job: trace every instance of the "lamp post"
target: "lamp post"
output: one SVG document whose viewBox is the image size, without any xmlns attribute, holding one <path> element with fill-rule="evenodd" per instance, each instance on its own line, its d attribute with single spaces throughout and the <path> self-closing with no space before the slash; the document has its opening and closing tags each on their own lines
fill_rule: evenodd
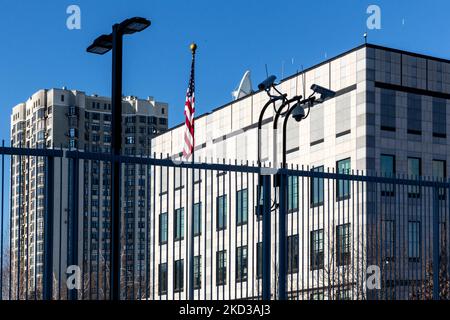
<svg viewBox="0 0 450 320">
<path fill-rule="evenodd" d="M 87 52 L 96 54 L 103 55 L 112 50 L 112 124 L 111 128 L 112 134 L 111 148 L 112 166 L 112 173 L 111 220 L 111 256 L 110 279 L 110 298 L 113 300 L 120 300 L 120 229 L 121 209 L 120 192 L 121 180 L 120 163 L 117 158 L 121 155 L 122 135 L 122 71 L 123 49 L 123 36 L 133 34 L 144 30 L 151 25 L 150 21 L 144 18 L 136 17 L 125 20 L 119 24 L 113 25 L 111 34 L 98 37 L 87 49 Z"/>
</svg>

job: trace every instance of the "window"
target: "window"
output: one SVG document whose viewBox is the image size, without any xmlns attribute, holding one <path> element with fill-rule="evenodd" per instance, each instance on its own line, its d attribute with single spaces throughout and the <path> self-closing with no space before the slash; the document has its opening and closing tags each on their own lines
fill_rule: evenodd
<svg viewBox="0 0 450 320">
<path fill-rule="evenodd" d="M 65 100 L 65 96 L 63 95 L 61 95 L 61 102 L 64 102 Z"/>
<path fill-rule="evenodd" d="M 432 114 L 433 136 L 433 137 L 442 138 L 446 138 L 446 104 L 446 100 L 438 98 L 433 98 Z"/>
<path fill-rule="evenodd" d="M 257 245 L 256 249 L 257 267 L 256 265 L 257 271 L 257 279 L 261 279 L 262 278 L 263 264 L 263 253 L 262 248 L 263 250 L 262 243 L 263 242 L 258 242 Z"/>
<path fill-rule="evenodd" d="M 159 241 L 160 245 L 166 244 L 168 240 L 168 217 L 167 213 L 161 213 L 159 217 Z"/>
<path fill-rule="evenodd" d="M 386 131 L 396 131 L 396 95 L 395 91 L 382 89 L 381 92 L 380 102 L 381 102 L 380 114 L 381 118 L 380 120 L 381 125 L 380 129 Z"/>
<path fill-rule="evenodd" d="M 396 227 L 395 220 L 384 220 L 382 223 L 383 227 L 382 232 L 382 238 L 384 242 L 383 251 L 384 249 L 385 255 L 385 262 L 394 261 L 395 261 L 395 255 L 396 233 Z"/>
<path fill-rule="evenodd" d="M 174 290 L 175 292 L 179 292 L 183 291 L 184 287 L 184 260 L 182 259 L 180 260 L 176 260 L 174 266 L 174 280 L 173 278 L 174 286 Z"/>
<path fill-rule="evenodd" d="M 395 156 L 391 155 L 381 155 L 380 160 L 381 164 L 381 168 L 380 172 L 383 177 L 387 177 L 391 178 L 395 177 Z M 387 184 L 383 183 L 380 187 L 382 196 L 394 196 L 394 185 L 390 184 Z"/>
<path fill-rule="evenodd" d="M 247 280 L 248 267 L 247 250 L 247 246 L 242 246 L 237 248 L 236 255 L 236 281 L 238 282 L 242 282 Z"/>
<path fill-rule="evenodd" d="M 226 250 L 224 250 L 216 253 L 216 282 L 217 286 L 225 285 L 226 283 L 226 275 L 227 271 L 226 262 Z"/>
<path fill-rule="evenodd" d="M 336 227 L 336 240 L 337 246 L 336 250 L 337 260 L 337 266 L 341 266 L 350 264 L 351 254 L 350 250 L 351 246 L 350 241 L 350 224 L 343 224 L 345 225 L 340 225 Z"/>
<path fill-rule="evenodd" d="M 408 224 L 408 253 L 409 261 L 414 262 L 418 262 L 420 259 L 420 240 L 421 236 L 420 231 L 420 221 L 409 221 Z"/>
<path fill-rule="evenodd" d="M 337 201 L 347 199 L 350 197 L 350 180 L 338 180 L 337 183 Z M 337 172 L 340 174 L 350 174 L 350 167 L 351 163 L 350 158 L 342 160 L 341 160 L 337 162 Z"/>
<path fill-rule="evenodd" d="M 218 231 L 227 229 L 227 198 L 226 194 L 221 196 L 217 197 L 217 229 Z"/>
<path fill-rule="evenodd" d="M 288 273 L 296 273 L 298 272 L 299 262 L 299 239 L 298 235 L 292 235 L 294 236 L 289 236 L 287 240 L 288 262 Z"/>
<path fill-rule="evenodd" d="M 323 205 L 324 201 L 324 180 L 323 178 L 319 178 L 313 177 L 315 178 L 311 178 L 311 205 L 314 206 L 318 206 Z M 314 168 L 313 167 L 312 172 L 324 172 L 324 167 L 322 166 L 320 167 Z"/>
<path fill-rule="evenodd" d="M 194 205 L 194 228 L 193 233 L 194 231 L 194 237 L 197 236 L 201 235 L 201 209 L 202 205 L 201 203 L 197 203 L 195 204 Z"/>
<path fill-rule="evenodd" d="M 422 109 L 421 104 L 422 104 L 420 95 L 412 94 L 408 94 L 407 101 L 407 130 L 408 134 L 421 135 L 422 131 Z"/>
<path fill-rule="evenodd" d="M 200 289 L 201 287 L 201 256 L 195 256 L 194 259 L 193 264 L 194 262 L 194 289 Z"/>
<path fill-rule="evenodd" d="M 237 222 L 236 220 L 237 225 L 243 225 L 247 223 L 248 217 L 248 189 L 244 189 L 237 192 L 237 205 L 236 203 L 237 209 Z"/>
<path fill-rule="evenodd" d="M 179 241 L 184 239 L 184 208 L 180 208 L 175 210 L 174 225 L 174 237 L 175 241 Z"/>
<path fill-rule="evenodd" d="M 351 300 L 351 294 L 352 294 L 351 290 L 347 289 L 340 289 L 338 292 L 338 300 Z"/>
<path fill-rule="evenodd" d="M 288 179 L 288 207 L 289 211 L 294 211 L 298 209 L 298 177 L 296 176 L 289 176 Z"/>
<path fill-rule="evenodd" d="M 163 295 L 167 294 L 168 279 L 167 264 L 168 263 L 161 263 L 163 264 L 159 264 L 159 271 L 158 277 L 159 281 L 159 285 L 158 289 L 159 295 Z"/>
<path fill-rule="evenodd" d="M 421 159 L 419 158 L 415 158 L 409 157 L 408 160 L 408 178 L 411 179 L 418 179 L 421 175 Z M 418 186 L 410 186 L 412 185 L 408 186 L 408 197 L 411 198 L 419 198 L 420 196 L 420 187 Z"/>
<path fill-rule="evenodd" d="M 433 179 L 440 181 L 445 181 L 446 175 L 446 161 L 440 160 L 433 160 L 432 163 L 432 173 Z M 439 200 L 445 200 L 446 190 L 445 188 L 440 188 L 439 193 Z"/>
<path fill-rule="evenodd" d="M 310 251 L 310 260 L 311 270 L 314 270 L 323 269 L 324 265 L 324 231 L 325 230 L 322 229 L 314 231 L 311 232 Z"/>
<path fill-rule="evenodd" d="M 318 291 L 316 292 L 311 294 L 310 296 L 310 300 L 324 300 L 324 295 L 323 291 Z"/>
</svg>

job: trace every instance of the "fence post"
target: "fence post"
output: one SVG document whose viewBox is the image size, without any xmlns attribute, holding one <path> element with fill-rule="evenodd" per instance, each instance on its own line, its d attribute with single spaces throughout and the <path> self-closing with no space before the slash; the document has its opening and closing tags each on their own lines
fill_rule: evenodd
<svg viewBox="0 0 450 320">
<path fill-rule="evenodd" d="M 262 238 L 263 263 L 262 268 L 262 299 L 267 301 L 271 299 L 271 179 L 271 175 L 261 175 L 263 194 L 263 209 L 262 211 L 263 219 Z"/>
<path fill-rule="evenodd" d="M 54 216 L 53 215 L 53 208 L 54 200 L 53 202 L 54 186 L 54 159 L 49 156 L 46 159 L 46 172 L 45 204 L 44 233 L 44 247 L 45 253 L 43 258 L 44 260 L 43 289 L 43 300 L 51 300 L 53 296 L 53 223 Z"/>
<path fill-rule="evenodd" d="M 287 258 L 286 237 L 286 217 L 288 210 L 288 199 L 287 195 L 288 187 L 288 181 L 286 173 L 279 173 L 279 183 L 280 187 L 279 202 L 279 237 L 278 241 L 279 241 L 279 271 L 279 300 L 286 300 L 286 270 L 287 272 L 286 263 Z"/>
<path fill-rule="evenodd" d="M 68 174 L 72 174 L 72 180 L 70 186 L 72 189 L 69 201 L 70 201 L 70 223 L 71 221 L 70 230 L 70 238 L 69 245 L 70 243 L 69 257 L 70 257 L 68 265 L 78 265 L 78 200 L 79 178 L 79 159 L 75 157 L 70 160 L 72 164 L 71 172 Z M 70 290 L 69 297 L 70 300 L 77 300 L 78 295 L 76 287 L 75 289 Z"/>
<path fill-rule="evenodd" d="M 440 233 L 439 226 L 439 188 L 435 186 L 433 189 L 434 198 L 433 205 L 433 300 L 440 300 L 440 285 L 439 281 L 440 261 L 440 238 L 439 231 Z"/>
</svg>

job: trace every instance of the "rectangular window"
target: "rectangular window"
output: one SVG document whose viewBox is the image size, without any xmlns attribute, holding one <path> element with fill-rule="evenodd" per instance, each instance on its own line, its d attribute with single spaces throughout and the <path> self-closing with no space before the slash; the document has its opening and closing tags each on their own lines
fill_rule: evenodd
<svg viewBox="0 0 450 320">
<path fill-rule="evenodd" d="M 446 133 L 446 116 L 447 118 L 446 111 L 446 100 L 439 98 L 433 98 L 432 115 L 433 137 L 442 138 L 446 138 L 447 134 Z"/>
<path fill-rule="evenodd" d="M 289 236 L 287 240 L 288 262 L 288 273 L 296 273 L 298 272 L 299 262 L 299 239 L 298 235 L 292 235 L 294 236 Z"/>
<path fill-rule="evenodd" d="M 298 195 L 298 177 L 296 176 L 289 176 L 288 179 L 288 207 L 289 211 L 293 211 L 298 210 L 298 200 L 299 196 Z"/>
<path fill-rule="evenodd" d="M 236 215 L 237 220 L 236 222 L 238 226 L 246 224 L 248 219 L 248 189 L 244 189 L 237 192 L 237 201 L 236 205 L 237 209 L 237 217 Z"/>
<path fill-rule="evenodd" d="M 313 177 L 315 178 L 311 178 L 311 205 L 314 206 L 319 206 L 324 204 L 324 180 L 323 178 L 319 178 Z M 321 166 L 320 167 L 314 168 L 310 171 L 314 172 L 318 172 L 322 173 L 324 172 L 324 168 L 325 167 Z"/>
<path fill-rule="evenodd" d="M 420 221 L 409 221 L 408 224 L 408 256 L 410 261 L 413 262 L 418 262 L 420 259 L 420 244 L 421 234 Z"/>
<path fill-rule="evenodd" d="M 391 178 L 395 177 L 395 156 L 391 155 L 384 155 L 382 154 L 380 158 L 381 166 L 380 174 L 384 177 L 388 177 Z M 394 185 L 390 184 L 382 183 L 380 187 L 382 196 L 394 196 Z"/>
<path fill-rule="evenodd" d="M 350 197 L 350 180 L 338 180 L 337 183 L 337 201 L 347 199 Z M 350 158 L 342 160 L 341 160 L 337 162 L 337 172 L 340 174 L 350 174 L 350 170 L 351 163 Z"/>
<path fill-rule="evenodd" d="M 445 181 L 446 175 L 446 161 L 442 160 L 433 160 L 432 163 L 432 178 L 436 180 L 441 182 Z M 446 190 L 445 188 L 440 188 L 439 193 L 439 200 L 445 200 Z"/>
<path fill-rule="evenodd" d="M 236 281 L 238 282 L 242 282 L 247 280 L 248 267 L 247 250 L 247 246 L 241 246 L 243 247 L 238 247 L 236 253 Z"/>
<path fill-rule="evenodd" d="M 159 217 L 159 241 L 160 245 L 166 244 L 168 240 L 168 217 L 167 213 L 161 213 Z"/>
<path fill-rule="evenodd" d="M 159 281 L 159 285 L 158 289 L 159 295 L 163 295 L 167 294 L 168 279 L 167 264 L 168 263 L 161 263 L 160 265 L 159 263 L 158 277 Z"/>
<path fill-rule="evenodd" d="M 227 229 L 227 198 L 226 194 L 221 196 L 217 197 L 217 229 L 218 231 Z"/>
<path fill-rule="evenodd" d="M 345 225 L 340 225 L 336 227 L 336 241 L 337 245 L 336 249 L 337 261 L 337 265 L 340 266 L 349 265 L 351 258 L 351 254 L 350 250 L 351 248 L 350 237 L 351 237 L 350 232 L 350 224 L 343 224 Z"/>
<path fill-rule="evenodd" d="M 421 135 L 422 133 L 422 109 L 421 105 L 422 103 L 420 95 L 412 94 L 408 94 L 407 101 L 407 130 L 408 134 Z"/>
<path fill-rule="evenodd" d="M 201 209 L 202 205 L 201 203 L 198 203 L 194 204 L 194 236 L 198 236 L 201 235 Z"/>
<path fill-rule="evenodd" d="M 194 259 L 194 289 L 200 289 L 201 287 L 201 256 L 195 256 Z"/>
<path fill-rule="evenodd" d="M 381 122 L 380 120 L 381 125 L 380 129 L 386 131 L 396 131 L 396 95 L 395 91 L 382 89 L 381 91 L 380 102 L 381 103 L 380 110 Z"/>
<path fill-rule="evenodd" d="M 184 238 L 184 208 L 180 208 L 175 210 L 174 223 L 174 237 L 175 241 L 183 240 Z"/>
<path fill-rule="evenodd" d="M 226 265 L 227 258 L 226 256 L 227 250 L 222 250 L 224 251 L 218 251 L 216 254 L 216 285 L 218 286 L 225 285 L 226 283 L 227 268 Z"/>
<path fill-rule="evenodd" d="M 174 292 L 180 292 L 184 290 L 184 260 L 182 259 L 180 260 L 176 260 L 174 266 L 174 276 L 173 280 L 174 284 Z"/>
<path fill-rule="evenodd" d="M 384 244 L 383 248 L 385 256 L 383 260 L 387 262 L 391 261 L 395 261 L 395 255 L 396 233 L 396 227 L 395 220 L 384 220 L 382 223 L 383 227 L 382 234 L 382 239 L 384 239 Z"/>
<path fill-rule="evenodd" d="M 310 247 L 311 245 L 310 252 L 310 262 L 311 270 L 314 270 L 323 269 L 324 265 L 324 229 L 319 229 L 321 230 L 311 231 Z"/>
<path fill-rule="evenodd" d="M 256 252 L 257 260 L 257 279 L 261 279 L 262 277 L 263 259 L 262 242 L 258 242 L 257 245 L 256 249 L 257 253 Z"/>
<path fill-rule="evenodd" d="M 418 179 L 421 175 L 421 159 L 419 158 L 408 157 L 408 178 L 411 179 Z M 420 196 L 420 187 L 418 186 L 410 186 L 412 185 L 408 186 L 408 197 L 411 198 L 419 198 Z"/>
</svg>

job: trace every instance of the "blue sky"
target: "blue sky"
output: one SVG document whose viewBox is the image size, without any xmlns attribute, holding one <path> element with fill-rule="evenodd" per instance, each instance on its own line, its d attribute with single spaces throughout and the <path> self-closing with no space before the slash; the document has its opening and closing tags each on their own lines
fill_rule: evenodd
<svg viewBox="0 0 450 320">
<path fill-rule="evenodd" d="M 0 120 L 0 138 L 9 140 L 9 115 L 12 107 L 27 98 L 38 89 L 64 86 L 102 95 L 110 95 L 110 78 L 111 56 L 98 56 L 86 54 L 85 49 L 95 37 L 103 33 L 109 33 L 112 23 L 136 15 L 152 19 L 152 27 L 143 33 L 125 39 L 124 68 L 124 93 L 144 97 L 151 96 L 170 104 L 170 126 L 177 124 L 183 120 L 183 108 L 189 72 L 190 54 L 187 46 L 192 40 L 199 44 L 197 62 L 197 115 L 231 101 L 230 93 L 237 85 L 245 70 L 251 69 L 254 87 L 265 75 L 265 65 L 280 78 L 284 60 L 284 76 L 290 75 L 303 66 L 307 67 L 347 50 L 362 43 L 368 16 L 365 11 L 370 4 L 378 4 L 382 11 L 382 29 L 369 31 L 369 42 L 449 58 L 450 43 L 447 38 L 450 30 L 447 14 L 450 10 L 449 1 L 369 1 L 361 0 L 321 1 L 279 0 L 217 1 L 195 0 L 190 1 L 162 0 L 147 1 L 139 0 L 70 0 L 13 1 L 2 0 L 0 15 L 0 35 L 2 42 L 0 53 L 0 105 L 3 116 Z M 73 3 L 81 7 L 82 30 L 67 30 L 66 25 L 66 8 Z"/>
</svg>

